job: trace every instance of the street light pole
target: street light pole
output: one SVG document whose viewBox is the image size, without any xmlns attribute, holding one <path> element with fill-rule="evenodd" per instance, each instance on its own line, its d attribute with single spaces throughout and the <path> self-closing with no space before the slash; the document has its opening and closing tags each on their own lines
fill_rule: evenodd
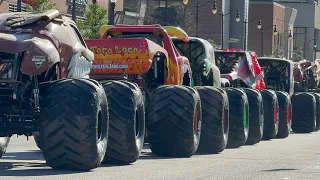
<svg viewBox="0 0 320 180">
<path fill-rule="evenodd" d="M 317 42 L 315 38 L 314 43 L 314 61 L 316 59 L 317 49 Z"/>
<path fill-rule="evenodd" d="M 273 30 L 274 34 L 274 35 L 278 34 L 276 27 L 276 25 L 270 25 L 270 26 L 266 28 L 262 28 L 260 29 L 261 31 L 261 56 L 263 56 L 264 52 L 263 46 L 264 44 L 264 31 L 272 27 L 274 27 L 274 32 Z M 259 21 L 260 23 L 261 25 L 261 20 Z"/>
<path fill-rule="evenodd" d="M 17 12 L 21 12 L 22 10 L 22 0 L 17 0 Z"/>
<path fill-rule="evenodd" d="M 201 5 L 200 6 L 198 2 L 197 1 L 196 10 L 196 35 L 198 38 L 198 30 L 199 16 L 199 8 L 204 6 L 207 5 L 207 4 L 213 2 L 211 1 L 207 1 L 207 2 Z M 212 13 L 215 14 L 216 10 L 215 0 L 213 3 Z"/>
<path fill-rule="evenodd" d="M 247 50 L 247 37 L 248 39 L 247 30 L 247 25 L 254 20 L 258 19 L 259 18 L 255 18 L 251 19 L 251 20 L 247 22 L 245 21 L 243 22 L 245 26 L 244 27 L 244 32 L 243 47 L 246 52 Z M 259 19 L 257 26 L 258 29 L 261 29 L 261 22 Z"/>
<path fill-rule="evenodd" d="M 115 20 L 115 14 L 116 0 L 111 0 L 109 1 L 110 7 L 108 9 L 108 25 L 114 25 L 115 23 L 114 18 Z"/>
<path fill-rule="evenodd" d="M 76 0 L 73 0 L 72 5 L 72 20 L 75 21 L 76 21 Z"/>
</svg>

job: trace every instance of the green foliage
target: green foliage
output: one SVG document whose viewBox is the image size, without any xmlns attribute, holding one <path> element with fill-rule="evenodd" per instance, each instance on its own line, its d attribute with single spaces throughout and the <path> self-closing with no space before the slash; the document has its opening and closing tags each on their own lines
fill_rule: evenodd
<svg viewBox="0 0 320 180">
<path fill-rule="evenodd" d="M 82 35 L 85 39 L 98 39 L 100 38 L 99 29 L 101 26 L 106 25 L 107 25 L 108 19 L 108 13 L 107 9 L 102 8 L 97 4 L 99 3 L 97 3 L 89 5 L 89 10 L 86 12 L 85 17 L 86 15 L 86 19 L 85 21 L 79 20 L 77 20 L 77 26 L 79 29 Z"/>
<path fill-rule="evenodd" d="M 26 7 L 26 11 L 29 12 L 40 12 L 52 9 L 57 9 L 56 4 L 51 2 L 52 1 L 46 0 L 33 0 L 33 1 L 35 5 L 36 6 L 27 5 Z"/>
<path fill-rule="evenodd" d="M 215 41 L 214 41 L 210 39 L 208 39 L 208 42 L 215 48 L 216 48 L 216 44 Z"/>
<path fill-rule="evenodd" d="M 191 10 L 185 7 L 180 5 L 175 5 L 177 6 L 172 6 L 168 7 L 168 17 L 166 22 L 165 17 L 165 12 L 166 14 L 165 8 L 161 8 L 151 9 L 146 21 L 145 20 L 145 24 L 159 24 L 165 26 L 176 26 L 180 27 L 185 30 L 188 34 L 188 35 L 195 34 L 195 30 L 194 15 L 193 15 Z"/>
<path fill-rule="evenodd" d="M 293 60 L 291 61 L 297 62 L 303 60 L 304 60 L 303 52 L 302 48 L 298 47 L 294 47 L 293 50 L 293 55 L 291 59 Z"/>
<path fill-rule="evenodd" d="M 270 55 L 265 55 L 265 57 L 281 58 L 285 58 L 284 52 L 282 48 L 279 46 L 277 46 L 272 49 L 272 54 Z"/>
</svg>

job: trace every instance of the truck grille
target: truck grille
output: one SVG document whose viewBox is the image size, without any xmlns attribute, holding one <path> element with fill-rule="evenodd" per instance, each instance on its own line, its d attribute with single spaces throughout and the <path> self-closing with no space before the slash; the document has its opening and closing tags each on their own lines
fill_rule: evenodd
<svg viewBox="0 0 320 180">
<path fill-rule="evenodd" d="M 19 69 L 21 62 L 21 60 L 23 55 L 22 53 L 12 54 L 8 53 L 0 52 L 0 96 L 12 96 L 13 92 L 17 88 L 20 83 L 18 79 L 19 74 Z"/>
</svg>

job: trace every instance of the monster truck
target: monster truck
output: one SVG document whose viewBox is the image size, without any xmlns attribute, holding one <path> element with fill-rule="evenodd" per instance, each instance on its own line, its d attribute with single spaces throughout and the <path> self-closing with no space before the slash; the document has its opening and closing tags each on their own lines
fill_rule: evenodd
<svg viewBox="0 0 320 180">
<path fill-rule="evenodd" d="M 201 130 L 201 125 L 202 113 L 200 97 L 196 89 L 191 88 L 192 76 L 189 62 L 187 58 L 179 54 L 172 42 L 168 33 L 174 33 L 183 40 L 188 42 L 188 36 L 181 28 L 168 29 L 168 31 L 159 25 L 117 25 L 115 26 L 104 26 L 100 28 L 101 39 L 95 40 L 86 40 L 86 42 L 95 55 L 95 58 L 90 76 L 95 79 L 101 82 L 107 95 L 110 112 L 110 128 L 107 152 L 106 161 L 114 160 L 120 163 L 131 163 L 137 160 L 141 151 L 143 145 L 145 129 L 143 124 L 146 123 L 149 145 L 153 153 L 159 156 L 184 157 L 190 157 L 195 153 L 198 147 Z"/>
<path fill-rule="evenodd" d="M 229 104 L 228 97 L 225 90 L 221 89 L 220 71 L 215 64 L 214 53 L 214 49 L 210 43 L 204 39 L 193 37 L 189 37 L 189 41 L 186 42 L 176 37 L 171 37 L 172 40 L 179 53 L 185 56 L 189 59 L 192 72 L 193 84 L 200 94 L 202 106 L 202 126 L 200 142 L 197 152 L 202 153 L 217 153 L 224 150 L 228 142 L 229 126 Z"/>
<path fill-rule="evenodd" d="M 292 111 L 291 113 L 289 108 L 280 108 L 280 119 L 279 132 L 282 131 L 279 136 L 286 137 L 290 129 L 290 125 L 292 125 L 291 129 L 296 133 L 308 133 L 319 129 L 320 123 L 320 96 L 318 86 L 317 88 L 318 77 L 315 77 L 319 69 L 319 64 L 317 60 L 314 62 L 303 61 L 297 62 L 292 62 L 291 60 L 275 58 L 262 57 L 258 58 L 259 62 L 264 68 L 265 78 L 268 88 L 280 91 L 279 93 L 285 93 L 291 97 Z M 286 97 L 284 101 L 291 101 Z M 282 121 L 281 115 L 283 117 Z"/>
<path fill-rule="evenodd" d="M 297 133 L 306 133 L 311 132 L 315 130 L 320 130 L 320 90 L 318 86 L 319 80 L 320 80 L 319 76 L 319 72 L 320 66 L 319 59 L 316 59 L 313 63 L 305 60 L 294 63 L 294 68 L 293 72 L 294 80 L 294 89 L 295 93 L 292 99 L 293 107 L 292 130 Z"/>
<path fill-rule="evenodd" d="M 227 88 L 230 106 L 230 130 L 228 146 L 233 147 L 238 147 L 245 144 L 256 144 L 262 139 L 270 139 L 276 136 L 278 129 L 278 102 L 276 93 L 270 90 L 265 90 L 265 86 L 260 66 L 257 61 L 256 56 L 254 52 L 231 49 L 225 49 L 223 50 L 216 50 L 215 53 L 216 64 L 220 70 L 222 81 L 222 86 Z"/>
<path fill-rule="evenodd" d="M 292 115 L 292 108 L 295 108 L 296 104 L 291 104 L 294 102 L 289 99 L 293 96 L 294 92 L 293 62 L 290 60 L 278 58 L 264 57 L 258 57 L 258 61 L 261 67 L 263 67 L 264 79 L 266 84 L 266 88 L 275 91 L 277 95 L 279 103 L 279 126 L 278 131 L 277 138 L 287 138 L 290 133 L 292 120 L 295 118 Z"/>
<path fill-rule="evenodd" d="M 94 55 L 87 47 L 78 30 L 75 23 L 68 18 L 61 16 L 59 10 L 50 10 L 45 12 L 35 13 L 0 13 L 0 100 L 1 104 L 0 113 L 0 137 L 5 137 L 7 141 L 0 141 L 0 150 L 3 154 L 9 138 L 14 134 L 29 136 L 36 135 L 36 140 L 42 151 L 44 158 L 50 167 L 60 169 L 71 169 L 88 170 L 98 167 L 103 160 L 106 150 L 109 120 L 108 116 L 106 95 L 102 87 L 96 80 L 88 79 Z"/>
</svg>

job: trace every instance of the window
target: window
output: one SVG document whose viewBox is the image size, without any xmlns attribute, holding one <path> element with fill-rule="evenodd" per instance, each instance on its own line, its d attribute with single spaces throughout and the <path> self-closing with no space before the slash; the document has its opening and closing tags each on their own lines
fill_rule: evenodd
<svg viewBox="0 0 320 180">
<path fill-rule="evenodd" d="M 303 54 L 305 54 L 304 43 L 305 43 L 306 35 L 306 28 L 305 28 L 298 27 L 293 29 L 293 36 L 294 40 L 293 45 L 294 48 L 298 48 L 303 47 L 300 49 L 303 49 Z"/>
<path fill-rule="evenodd" d="M 12 12 L 17 12 L 17 4 L 11 3 L 9 3 L 9 10 L 7 11 Z M 26 7 L 24 6 L 22 6 L 21 9 L 22 12 L 26 12 Z"/>
</svg>

